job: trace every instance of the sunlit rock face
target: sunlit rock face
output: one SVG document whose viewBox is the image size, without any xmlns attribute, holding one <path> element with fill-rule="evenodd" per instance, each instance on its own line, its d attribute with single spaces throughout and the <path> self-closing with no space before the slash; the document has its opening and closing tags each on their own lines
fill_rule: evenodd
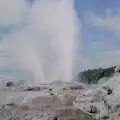
<svg viewBox="0 0 120 120">
<path fill-rule="evenodd" d="M 97 119 L 105 120 L 104 119 L 112 120 L 111 119 L 115 120 L 120 119 L 119 113 L 120 109 L 120 101 L 119 103 L 120 95 L 119 91 L 120 87 L 120 73 L 118 72 L 116 72 L 113 76 L 108 79 L 105 83 L 101 85 L 101 84 L 96 86 L 96 88 L 92 88 L 91 86 L 91 89 L 86 90 L 79 95 L 77 97 L 75 101 L 75 106 L 88 113 L 92 113 Z M 119 71 L 119 69 L 116 70 Z M 95 111 L 97 112 L 92 112 Z M 93 109 L 94 107 L 94 111 Z"/>
<path fill-rule="evenodd" d="M 120 73 L 120 66 L 116 66 L 115 71 L 116 73 Z"/>
</svg>

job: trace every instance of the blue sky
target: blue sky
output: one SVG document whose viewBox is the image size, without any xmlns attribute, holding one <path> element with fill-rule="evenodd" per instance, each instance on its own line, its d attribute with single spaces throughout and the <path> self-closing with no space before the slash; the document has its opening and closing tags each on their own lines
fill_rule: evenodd
<svg viewBox="0 0 120 120">
<path fill-rule="evenodd" d="M 91 68 L 97 67 L 101 66 L 102 67 L 110 65 L 120 64 L 120 38 L 119 34 L 120 30 L 120 1 L 118 0 L 76 0 L 75 3 L 75 8 L 77 11 L 82 27 L 81 31 L 82 35 L 82 36 L 83 56 L 85 57 L 85 61 L 88 62 L 88 66 Z"/>
<path fill-rule="evenodd" d="M 82 56 L 83 64 L 85 64 L 85 69 L 89 68 L 102 67 L 112 65 L 120 64 L 120 0 L 75 0 L 75 9 L 79 18 L 80 23 L 82 27 L 80 32 L 81 36 L 80 43 L 82 47 Z M 7 42 L 6 43 L 7 36 L 12 33 L 10 32 L 15 32 L 16 30 L 21 28 L 22 27 L 16 24 L 22 20 L 17 18 L 21 18 L 18 14 L 19 12 L 20 14 L 20 10 L 22 3 L 23 2 L 15 2 L 19 0 L 13 0 L 11 1 L 15 4 L 10 8 L 14 8 L 14 9 L 10 11 L 6 11 L 6 15 L 4 19 L 0 18 L 0 52 L 1 56 L 0 61 L 0 67 L 6 69 L 8 65 L 8 64 L 12 61 L 5 58 L 8 54 L 9 53 L 4 53 L 4 50 L 9 46 Z M 3 1 L 8 1 L 6 0 L 2 0 L 2 2 L 0 0 L 0 16 L 4 15 L 3 14 L 4 6 L 1 5 Z M 13 22 L 12 20 L 13 20 L 9 13 L 13 12 L 14 18 L 16 18 Z M 24 26 L 26 23 L 23 22 L 22 25 Z M 2 61 L 6 61 L 4 65 Z M 26 9 L 25 8 L 24 6 L 22 10 Z M 10 65 L 13 66 L 13 64 Z M 15 11 L 13 10 L 16 9 Z M 4 44 L 5 46 L 2 45 Z"/>
</svg>

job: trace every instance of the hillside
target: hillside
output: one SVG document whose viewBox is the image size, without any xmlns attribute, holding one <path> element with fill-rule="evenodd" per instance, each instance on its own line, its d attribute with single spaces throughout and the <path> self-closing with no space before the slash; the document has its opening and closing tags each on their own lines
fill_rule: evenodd
<svg viewBox="0 0 120 120">
<path fill-rule="evenodd" d="M 113 67 L 104 68 L 90 69 L 87 70 L 79 73 L 78 77 L 78 81 L 79 81 L 89 84 L 94 84 L 98 83 L 99 80 L 104 77 L 109 77 L 113 75 L 115 71 L 116 66 L 111 66 Z"/>
</svg>

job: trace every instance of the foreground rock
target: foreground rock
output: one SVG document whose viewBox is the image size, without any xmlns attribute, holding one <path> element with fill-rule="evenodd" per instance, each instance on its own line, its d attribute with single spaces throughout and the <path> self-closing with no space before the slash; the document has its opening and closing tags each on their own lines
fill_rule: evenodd
<svg viewBox="0 0 120 120">
<path fill-rule="evenodd" d="M 95 120 L 93 117 L 93 115 L 83 111 L 78 108 L 74 106 L 74 102 L 78 93 L 76 94 L 75 94 L 76 89 L 73 93 L 67 91 L 60 94 L 54 95 L 46 94 L 42 95 L 38 94 L 38 96 L 34 95 L 36 96 L 30 97 L 28 95 L 28 100 L 26 96 L 26 98 L 25 101 L 20 104 L 18 103 L 11 102 L 5 105 L 1 106 L 0 111 L 0 120 Z M 37 91 L 36 93 L 38 93 Z"/>
<path fill-rule="evenodd" d="M 83 92 L 78 96 L 77 97 L 74 104 L 75 106 L 88 113 L 89 113 L 93 114 L 96 118 L 98 120 L 120 120 L 120 91 L 119 93 L 120 87 L 120 74 L 115 74 L 114 76 L 110 78 L 108 82 L 107 82 L 101 86 L 97 86 L 99 87 L 95 89 L 88 89 L 88 90 Z"/>
<path fill-rule="evenodd" d="M 52 113 L 45 112 L 39 111 L 28 110 L 24 110 L 19 108 L 3 108 L 5 109 L 0 109 L 0 120 L 49 120 L 48 117 L 49 119 L 52 115 Z"/>
<path fill-rule="evenodd" d="M 55 111 L 46 111 L 38 110 L 40 111 L 31 109 L 30 108 L 26 110 L 19 106 L 15 107 L 6 107 L 2 108 L 1 106 L 0 111 L 0 120 L 96 120 L 94 119 L 93 119 L 92 115 L 85 113 L 79 109 L 74 107 L 68 107 L 56 108 Z"/>
<path fill-rule="evenodd" d="M 84 112 L 77 108 L 73 107 L 64 107 L 60 108 L 56 109 L 56 110 L 55 114 L 58 120 L 95 120 L 92 115 L 89 114 Z"/>
</svg>

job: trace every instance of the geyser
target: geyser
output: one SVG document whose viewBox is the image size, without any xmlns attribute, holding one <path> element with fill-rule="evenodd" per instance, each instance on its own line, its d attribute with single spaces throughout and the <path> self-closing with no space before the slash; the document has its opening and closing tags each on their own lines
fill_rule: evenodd
<svg viewBox="0 0 120 120">
<path fill-rule="evenodd" d="M 11 38 L 12 38 L 12 45 L 11 49 L 13 57 L 15 61 L 13 62 L 20 68 L 26 70 L 31 71 L 33 75 L 35 84 L 39 84 L 41 82 L 49 82 L 53 80 L 59 80 L 68 81 L 72 80 L 72 71 L 74 66 L 75 52 L 77 36 L 78 30 L 79 30 L 78 25 L 78 21 L 75 9 L 74 8 L 74 0 L 37 0 L 33 2 L 33 0 L 30 6 L 26 6 L 26 10 L 24 15 L 24 19 L 25 25 L 21 27 L 21 29 L 16 32 Z M 27 0 L 27 3 L 32 1 L 31 0 Z"/>
</svg>

